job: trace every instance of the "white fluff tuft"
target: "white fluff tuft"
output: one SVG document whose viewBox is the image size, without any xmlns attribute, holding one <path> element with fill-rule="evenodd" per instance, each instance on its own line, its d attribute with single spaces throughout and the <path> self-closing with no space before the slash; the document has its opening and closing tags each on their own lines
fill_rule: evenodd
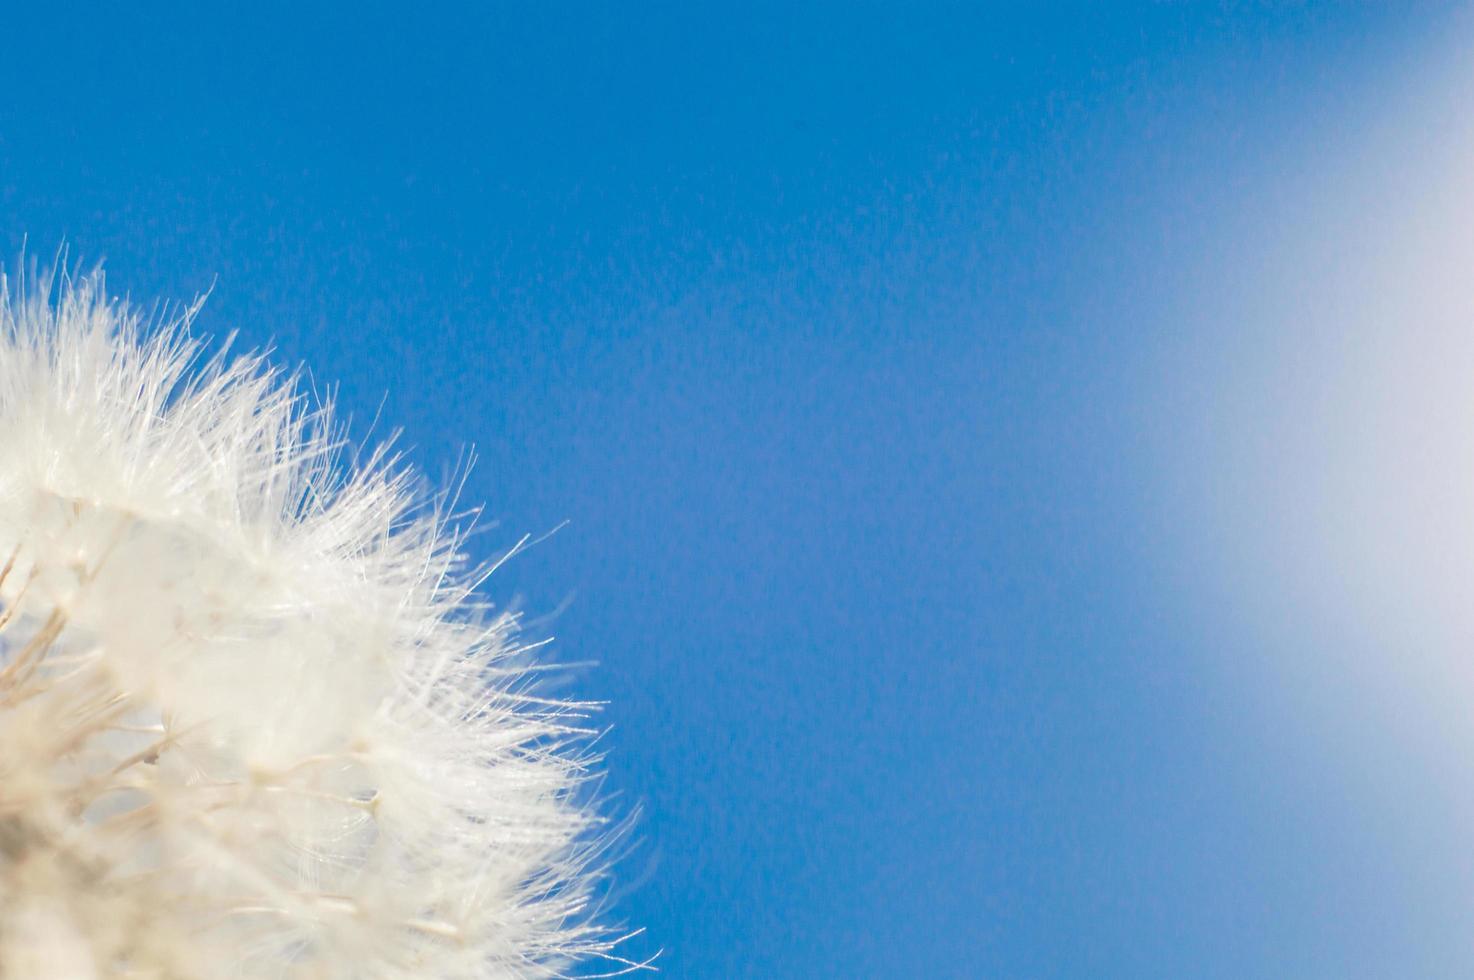
<svg viewBox="0 0 1474 980">
<path fill-rule="evenodd" d="M 533 697 L 526 649 L 516 646 L 514 617 L 488 612 L 443 512 L 418 498 L 405 474 L 381 453 L 355 471 L 339 465 L 329 420 L 257 357 L 200 359 L 200 345 L 186 335 L 189 314 L 152 329 L 93 276 L 34 287 L 0 284 L 0 892 L 0 977 L 33 980 L 102 978 L 468 978 L 553 976 L 588 955 L 611 958 L 612 938 L 590 920 L 598 821 L 586 802 L 589 758 L 577 706 Z"/>
</svg>

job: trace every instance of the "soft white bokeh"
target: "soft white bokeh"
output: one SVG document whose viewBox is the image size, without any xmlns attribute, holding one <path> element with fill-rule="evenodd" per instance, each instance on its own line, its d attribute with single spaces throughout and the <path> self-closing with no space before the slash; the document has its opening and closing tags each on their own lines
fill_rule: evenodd
<svg viewBox="0 0 1474 980">
<path fill-rule="evenodd" d="M 1474 908 L 1474 881 L 1467 872 L 1467 827 L 1474 810 L 1474 516 L 1474 113 L 1474 59 L 1460 37 L 1448 36 L 1370 82 L 1349 118 L 1306 120 L 1295 147 L 1254 162 L 1258 212 L 1228 216 L 1214 294 L 1176 296 L 1179 333 L 1167 341 L 1165 402 L 1175 409 L 1160 458 L 1164 557 L 1225 636 L 1226 671 L 1239 683 L 1235 712 L 1272 747 L 1306 751 L 1347 794 L 1318 802 L 1366 848 L 1386 850 L 1378 871 L 1418 900 Z M 1474 964 L 1474 953 L 1461 940 L 1445 962 Z M 1270 751 L 1255 763 L 1272 779 L 1282 760 Z M 1405 903 L 1392 914 L 1417 916 Z"/>
</svg>

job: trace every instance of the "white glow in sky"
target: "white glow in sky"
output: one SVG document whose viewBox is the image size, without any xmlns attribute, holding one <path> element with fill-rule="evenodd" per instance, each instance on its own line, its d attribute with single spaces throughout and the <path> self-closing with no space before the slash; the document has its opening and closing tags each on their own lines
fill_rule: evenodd
<svg viewBox="0 0 1474 980">
<path fill-rule="evenodd" d="M 1272 748 L 1312 753 L 1344 795 L 1307 794 L 1355 843 L 1347 852 L 1382 854 L 1355 873 L 1391 918 L 1430 920 L 1427 908 L 1474 910 L 1468 827 L 1474 818 L 1474 119 L 1474 62 L 1467 47 L 1448 46 L 1388 73 L 1352 120 L 1318 120 L 1301 145 L 1292 177 L 1267 162 L 1257 180 L 1291 182 L 1295 207 L 1265 213 L 1232 249 L 1238 266 L 1224 270 L 1226 302 L 1182 299 L 1183 349 L 1175 397 L 1189 407 L 1173 436 L 1164 478 L 1171 485 L 1170 546 L 1192 552 L 1176 564 L 1196 568 L 1203 601 L 1217 610 L 1243 711 Z M 1463 946 L 1439 954 L 1454 972 L 1474 964 L 1474 948 Z M 1271 751 L 1260 761 L 1269 779 L 1284 768 Z"/>
</svg>

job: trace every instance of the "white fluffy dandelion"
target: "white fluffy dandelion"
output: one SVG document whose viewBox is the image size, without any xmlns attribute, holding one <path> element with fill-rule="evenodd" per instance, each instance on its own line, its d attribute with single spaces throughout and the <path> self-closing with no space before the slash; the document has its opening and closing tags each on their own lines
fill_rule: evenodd
<svg viewBox="0 0 1474 980">
<path fill-rule="evenodd" d="M 292 386 L 254 357 L 204 360 L 180 321 L 150 328 L 94 276 L 42 289 L 0 284 L 0 978 L 15 980 L 109 977 L 467 978 L 549 976 L 614 945 L 589 919 L 594 816 L 585 803 L 586 757 L 575 706 L 535 697 L 512 617 L 487 613 L 443 513 L 418 499 L 404 474 L 380 453 L 356 471 L 340 465 L 325 411 L 307 411 Z"/>
</svg>

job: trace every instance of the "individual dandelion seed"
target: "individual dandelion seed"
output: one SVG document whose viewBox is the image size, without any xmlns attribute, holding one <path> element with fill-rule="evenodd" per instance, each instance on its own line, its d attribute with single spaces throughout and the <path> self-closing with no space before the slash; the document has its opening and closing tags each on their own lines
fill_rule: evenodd
<svg viewBox="0 0 1474 980">
<path fill-rule="evenodd" d="M 599 823 L 582 790 L 590 773 L 578 706 L 533 697 L 512 617 L 488 612 L 444 514 L 417 497 L 406 474 L 380 452 L 355 471 L 340 465 L 326 410 L 306 411 L 292 385 L 256 357 L 200 359 L 200 345 L 186 334 L 192 310 L 170 323 L 150 326 L 94 276 L 0 286 L 0 979 L 81 980 L 88 978 L 471 978 L 553 976 L 589 955 L 613 959 L 614 938 L 589 915 Z"/>
</svg>

